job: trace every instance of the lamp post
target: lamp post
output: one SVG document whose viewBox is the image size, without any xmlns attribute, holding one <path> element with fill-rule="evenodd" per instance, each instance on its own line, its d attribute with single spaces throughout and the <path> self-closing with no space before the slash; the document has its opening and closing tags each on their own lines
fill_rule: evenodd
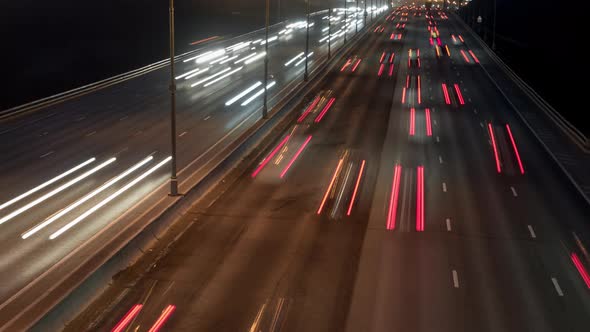
<svg viewBox="0 0 590 332">
<path fill-rule="evenodd" d="M 354 15 L 355 19 L 355 34 L 358 33 L 358 21 L 357 17 L 359 5 L 359 0 L 356 0 L 355 17 Z"/>
<path fill-rule="evenodd" d="M 265 46 L 264 69 L 264 90 L 263 105 L 262 116 L 265 120 L 268 116 L 267 100 L 268 98 L 267 92 L 268 78 L 268 64 L 269 60 L 268 51 L 268 46 L 269 24 L 269 8 L 270 8 L 269 4 L 270 0 L 266 0 L 265 23 Z"/>
<path fill-rule="evenodd" d="M 363 26 L 366 27 L 367 11 L 367 0 L 364 0 L 364 22 Z"/>
<path fill-rule="evenodd" d="M 176 170 L 177 166 L 176 157 L 176 101 L 175 97 L 176 89 L 174 70 L 174 52 L 175 46 L 174 42 L 175 38 L 174 33 L 174 0 L 169 0 L 169 16 L 170 50 L 170 83 L 169 88 L 171 100 L 171 166 L 170 189 L 170 196 L 178 196 L 178 184 Z"/>
<path fill-rule="evenodd" d="M 309 42 L 309 23 L 310 11 L 309 4 L 310 0 L 305 1 L 307 4 L 306 9 L 307 13 L 306 18 L 306 32 L 305 53 L 305 64 L 304 81 L 307 82 L 308 80 L 308 62 Z"/>
<path fill-rule="evenodd" d="M 328 41 L 328 58 L 331 58 L 331 41 L 332 37 L 331 30 L 331 17 L 332 11 L 331 4 L 329 8 L 329 13 L 328 18 L 329 16 L 328 29 L 328 34 L 329 32 Z"/>
<path fill-rule="evenodd" d="M 346 44 L 347 40 L 347 5 L 347 0 L 344 0 L 344 44 Z"/>
</svg>

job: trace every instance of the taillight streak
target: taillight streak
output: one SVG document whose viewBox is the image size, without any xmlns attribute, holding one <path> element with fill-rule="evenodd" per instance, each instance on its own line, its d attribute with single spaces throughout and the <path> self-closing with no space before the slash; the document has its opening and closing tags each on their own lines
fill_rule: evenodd
<svg viewBox="0 0 590 332">
<path fill-rule="evenodd" d="M 452 35 L 452 39 L 454 43 L 455 41 L 455 44 L 457 40 L 455 36 L 456 35 Z"/>
<path fill-rule="evenodd" d="M 393 40 L 395 36 L 395 33 L 392 33 L 390 37 L 390 40 Z"/>
<path fill-rule="evenodd" d="M 406 82 L 406 88 L 410 88 L 410 75 L 407 75 Z"/>
<path fill-rule="evenodd" d="M 388 75 L 391 76 L 392 76 L 394 68 L 394 66 L 392 63 L 390 66 Z"/>
<path fill-rule="evenodd" d="M 416 231 L 424 231 L 424 172 L 424 166 L 417 166 L 417 189 L 416 212 Z"/>
<path fill-rule="evenodd" d="M 432 136 L 432 132 L 431 119 L 430 110 L 431 109 L 427 108 L 425 109 L 426 125 L 427 136 Z"/>
<path fill-rule="evenodd" d="M 590 276 L 589 274 L 583 265 L 576 253 L 572 253 L 571 255 L 571 259 L 579 273 L 582 278 L 588 289 L 590 289 Z"/>
<path fill-rule="evenodd" d="M 330 98 L 330 99 L 326 105 L 324 107 L 320 113 L 316 118 L 314 121 L 315 123 L 319 123 L 323 118 L 335 101 L 335 98 Z"/>
<path fill-rule="evenodd" d="M 315 99 L 298 119 L 297 122 L 300 123 L 304 120 L 309 113 L 316 107 L 321 98 L 319 96 L 315 98 Z"/>
<path fill-rule="evenodd" d="M 384 58 L 385 58 L 386 53 L 384 52 L 383 52 L 380 58 L 380 61 L 378 62 L 382 63 Z"/>
<path fill-rule="evenodd" d="M 448 45 L 445 45 L 445 48 L 447 52 L 447 54 L 450 58 L 451 54 L 450 50 L 448 46 Z"/>
<path fill-rule="evenodd" d="M 509 125 L 507 124 L 506 123 L 506 128 L 515 153 L 521 174 L 523 174 L 525 173 L 524 169 L 519 153 L 518 149 L 513 136 Z"/>
<path fill-rule="evenodd" d="M 409 134 L 410 136 L 414 136 L 415 134 L 415 110 L 416 109 L 412 108 L 410 110 L 410 119 Z"/>
<path fill-rule="evenodd" d="M 300 155 L 308 144 L 312 137 L 311 134 L 304 142 L 297 151 L 293 157 L 281 173 L 279 178 L 283 178 L 296 160 Z"/>
<path fill-rule="evenodd" d="M 332 177 L 328 187 L 325 193 L 318 209 L 316 213 L 319 215 L 322 211 L 325 204 L 334 184 L 337 177 L 341 169 L 343 163 L 343 159 L 340 159 L 338 163 L 337 167 Z"/>
<path fill-rule="evenodd" d="M 404 87 L 402 91 L 402 104 L 405 104 L 406 100 L 406 88 Z"/>
<path fill-rule="evenodd" d="M 286 143 L 289 139 L 291 135 L 287 135 L 273 150 L 259 165 L 252 174 L 251 177 L 254 178 L 259 174 L 266 165 L 270 162 L 278 152 Z"/>
<path fill-rule="evenodd" d="M 170 317 L 175 310 L 176 306 L 172 305 L 168 305 L 162 312 L 162 313 L 158 319 L 155 323 L 149 330 L 148 332 L 156 332 L 160 330 L 161 328 Z"/>
<path fill-rule="evenodd" d="M 458 84 L 454 84 L 454 88 L 456 92 L 458 98 L 461 105 L 465 105 L 464 99 L 462 94 L 460 90 L 460 88 Z"/>
<path fill-rule="evenodd" d="M 384 69 L 384 64 L 380 64 L 379 70 L 378 73 L 379 78 L 382 74 Z"/>
<path fill-rule="evenodd" d="M 392 64 L 394 59 L 395 54 L 393 53 L 392 53 L 389 60 L 389 63 Z"/>
<path fill-rule="evenodd" d="M 398 201 L 400 185 L 401 175 L 402 169 L 401 165 L 396 165 L 394 169 L 394 174 L 392 186 L 392 190 L 390 199 L 387 222 L 386 228 L 389 230 L 394 230 L 396 225 L 396 221 Z"/>
<path fill-rule="evenodd" d="M 351 200 L 349 206 L 347 213 L 347 217 L 351 215 L 352 210 L 357 194 L 360 184 L 365 166 L 366 161 L 364 159 L 361 164 L 361 165 L 357 179 Z"/>
<path fill-rule="evenodd" d="M 462 36 L 460 35 L 458 36 L 461 42 L 464 43 L 464 40 Z"/>
<path fill-rule="evenodd" d="M 133 319 L 138 315 L 141 310 L 143 306 L 142 304 L 137 304 L 133 306 L 113 328 L 110 332 L 122 332 Z"/>
<path fill-rule="evenodd" d="M 461 54 L 466 62 L 469 63 L 471 62 L 464 51 L 464 50 L 459 51 L 461 52 Z"/>
<path fill-rule="evenodd" d="M 352 69 L 352 72 L 355 72 L 360 63 L 362 59 L 358 59 L 356 63 Z"/>
<path fill-rule="evenodd" d="M 421 79 L 420 75 L 418 75 L 417 80 L 417 84 L 418 100 L 418 104 L 421 104 Z"/>
<path fill-rule="evenodd" d="M 340 71 L 342 72 L 350 65 L 351 61 L 351 59 L 348 59 L 347 61 L 341 69 Z"/>
<path fill-rule="evenodd" d="M 451 103 L 448 91 L 447 85 L 444 82 L 442 85 L 443 95 L 444 93 L 445 103 L 448 105 L 452 104 Z"/>
<path fill-rule="evenodd" d="M 469 50 L 469 53 L 472 57 L 476 63 L 480 63 L 479 59 L 476 56 L 472 50 Z"/>
<path fill-rule="evenodd" d="M 491 139 L 494 155 L 496 163 L 496 168 L 498 173 L 501 173 L 501 166 L 498 151 L 494 134 L 493 130 L 492 125 L 490 122 L 488 125 L 489 134 Z"/>
</svg>

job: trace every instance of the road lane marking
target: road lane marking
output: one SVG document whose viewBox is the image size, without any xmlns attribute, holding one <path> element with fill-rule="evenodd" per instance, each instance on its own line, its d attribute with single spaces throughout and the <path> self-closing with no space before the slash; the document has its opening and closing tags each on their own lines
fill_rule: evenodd
<svg viewBox="0 0 590 332">
<path fill-rule="evenodd" d="M 477 109 L 474 108 L 473 110 L 474 114 L 477 114 L 478 113 Z"/>
<path fill-rule="evenodd" d="M 446 222 L 447 231 L 451 231 L 452 229 L 451 224 L 451 220 L 452 219 L 448 218 L 447 217 Z"/>
<path fill-rule="evenodd" d="M 440 142 L 440 139 L 438 135 L 436 138 L 437 143 L 438 142 Z"/>
<path fill-rule="evenodd" d="M 483 129 L 484 128 L 484 124 L 481 122 L 480 121 L 480 125 Z"/>
<path fill-rule="evenodd" d="M 443 182 L 442 185 L 443 192 L 447 192 L 447 187 L 445 182 Z"/>
<path fill-rule="evenodd" d="M 97 133 L 95 132 L 97 131 L 92 131 L 94 132 L 91 132 L 85 135 L 87 137 L 89 137 Z"/>
<path fill-rule="evenodd" d="M 52 151 L 50 151 L 40 156 L 40 158 L 43 158 L 48 156 L 54 153 L 53 149 Z"/>
<path fill-rule="evenodd" d="M 455 288 L 459 288 L 459 283 L 458 274 L 456 270 L 452 270 L 453 283 L 454 287 Z"/>
<path fill-rule="evenodd" d="M 210 114 L 209 116 L 206 117 L 202 120 L 206 121 L 211 118 Z"/>
<path fill-rule="evenodd" d="M 437 126 L 438 126 L 437 121 L 435 120 L 433 120 L 434 125 Z"/>
<path fill-rule="evenodd" d="M 556 289 L 557 294 L 561 297 L 565 296 L 556 278 L 552 277 L 551 279 L 555 289 Z"/>
<path fill-rule="evenodd" d="M 512 193 L 514 197 L 518 197 L 518 195 L 514 187 L 511 186 L 510 188 L 511 188 Z"/>
<path fill-rule="evenodd" d="M 142 132 L 142 130 L 140 130 L 136 132 L 133 136 L 137 136 L 141 134 Z"/>
<path fill-rule="evenodd" d="M 128 118 L 128 116 L 125 116 L 121 118 L 120 117 L 119 121 L 122 121 Z"/>
<path fill-rule="evenodd" d="M 439 160 L 440 164 L 443 164 L 443 161 L 442 156 L 439 156 Z"/>
<path fill-rule="evenodd" d="M 533 239 L 536 238 L 536 235 L 534 230 L 532 226 L 530 225 L 527 226 L 531 236 Z"/>
<path fill-rule="evenodd" d="M 187 134 L 189 132 L 185 131 L 183 132 L 180 134 L 179 133 L 179 137 L 181 137 Z"/>
</svg>

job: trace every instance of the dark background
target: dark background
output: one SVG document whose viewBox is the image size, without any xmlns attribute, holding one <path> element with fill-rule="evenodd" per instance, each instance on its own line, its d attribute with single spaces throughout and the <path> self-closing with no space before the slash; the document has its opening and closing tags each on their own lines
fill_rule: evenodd
<svg viewBox="0 0 590 332">
<path fill-rule="evenodd" d="M 97 1 L 63 0 L 22 0 L 14 1 L 0 0 L 0 25 L 2 77 L 4 81 L 0 109 L 4 109 L 102 79 L 164 59 L 168 53 L 168 0 L 107 0 Z M 580 29 L 583 8 L 572 2 L 498 0 L 496 52 L 551 104 L 587 134 L 590 134 L 590 125 L 584 121 L 585 105 L 582 87 L 582 71 L 585 67 L 580 48 L 586 42 Z M 177 53 L 188 51 L 190 42 L 216 35 L 228 36 L 243 33 L 262 27 L 264 23 L 264 0 L 176 0 Z M 485 19 L 480 32 L 491 42 L 492 0 L 474 0 L 462 14 L 469 21 L 480 15 Z M 281 0 L 281 13 L 282 17 L 303 17 L 305 10 L 304 0 Z M 277 0 L 271 0 L 271 21 L 277 21 Z M 314 0 L 311 8 L 327 8 L 328 1 Z"/>
</svg>

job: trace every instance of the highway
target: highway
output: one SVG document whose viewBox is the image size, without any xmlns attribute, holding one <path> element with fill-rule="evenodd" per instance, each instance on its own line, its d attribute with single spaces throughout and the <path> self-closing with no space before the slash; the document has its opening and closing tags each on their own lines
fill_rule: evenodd
<svg viewBox="0 0 590 332">
<path fill-rule="evenodd" d="M 81 329 L 125 331 L 413 331 L 586 331 L 590 325 L 590 272 L 588 208 L 519 119 L 479 66 L 490 61 L 483 49 L 450 13 L 401 8 L 392 11 L 326 79 L 299 111 L 300 116 L 259 159 L 247 166 L 235 182 L 226 184 L 222 195 L 208 208 L 196 207 L 180 220 L 192 226 L 133 287 L 115 282 L 111 290 L 113 307 L 68 327 L 73 332 Z"/>
<path fill-rule="evenodd" d="M 164 191 L 170 168 L 169 70 L 167 66 L 118 84 L 21 116 L 0 121 L 0 150 L 3 156 L 0 166 L 0 237 L 6 248 L 0 255 L 0 277 L 3 281 L 0 287 L 0 324 L 20 317 L 23 308 L 37 300 L 37 293 L 22 299 L 21 293 L 40 280 L 51 290 L 57 280 L 43 280 L 58 262 L 72 259 L 72 255 L 85 259 L 100 247 L 95 244 L 122 233 L 141 214 L 142 204 L 153 204 L 162 197 L 152 197 L 151 193 Z M 181 190 L 189 174 L 231 143 L 261 117 L 264 43 L 264 30 L 238 38 L 211 44 L 177 61 L 177 113 L 178 167 Z M 274 105 L 303 78 L 304 65 L 302 53 L 305 49 L 305 21 L 293 21 L 271 27 L 269 38 L 269 104 Z M 312 14 L 310 21 L 309 64 L 312 71 L 328 53 L 328 16 L 327 11 Z M 331 26 L 333 50 L 341 47 L 346 33 L 349 37 L 363 27 L 362 11 L 350 10 L 345 24 L 343 9 L 335 9 Z M 384 10 L 374 8 L 368 16 L 369 22 Z M 91 240 L 95 241 L 82 252 L 76 251 Z"/>
</svg>

